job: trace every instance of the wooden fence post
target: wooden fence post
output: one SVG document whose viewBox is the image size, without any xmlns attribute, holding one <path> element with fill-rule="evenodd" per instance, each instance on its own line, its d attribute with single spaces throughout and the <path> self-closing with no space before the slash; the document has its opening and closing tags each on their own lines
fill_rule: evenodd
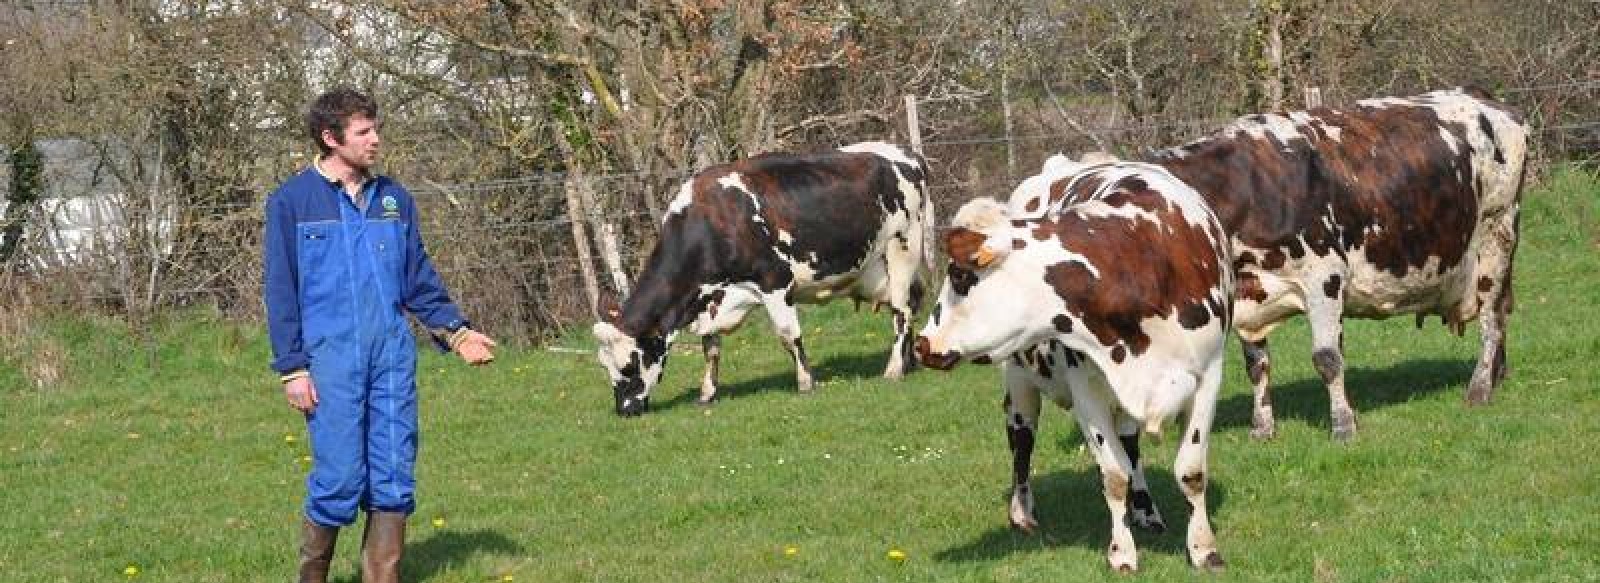
<svg viewBox="0 0 1600 583">
<path fill-rule="evenodd" d="M 566 211 L 574 243 L 581 276 L 588 296 L 591 315 L 599 319 L 599 286 L 585 224 L 585 212 L 579 192 L 581 173 L 578 162 L 570 143 L 566 139 L 566 126 L 560 119 L 554 119 L 553 124 L 559 136 L 557 143 L 567 163 L 567 172 L 563 180 Z"/>
<path fill-rule="evenodd" d="M 906 112 L 909 144 L 918 156 L 923 156 L 923 149 L 917 105 L 917 98 L 913 95 L 904 95 L 904 101 Z"/>
</svg>

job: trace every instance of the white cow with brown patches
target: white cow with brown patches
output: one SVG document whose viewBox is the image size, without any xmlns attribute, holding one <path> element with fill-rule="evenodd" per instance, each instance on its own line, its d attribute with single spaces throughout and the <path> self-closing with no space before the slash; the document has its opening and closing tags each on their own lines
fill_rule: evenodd
<svg viewBox="0 0 1600 583">
<path fill-rule="evenodd" d="M 1074 164 L 1056 166 L 1074 187 L 1035 217 L 1017 218 L 997 201 L 979 198 L 961 208 L 945 238 L 950 270 L 938 303 L 916 346 L 919 358 L 930 367 L 947 370 L 962 360 L 1003 362 L 1008 414 L 1008 439 L 1014 453 L 1011 523 L 1027 530 L 1035 525 L 1028 467 L 1041 395 L 1072 408 L 1102 474 L 1112 530 L 1108 559 L 1114 570 L 1137 570 L 1137 553 L 1125 517 L 1133 505 L 1135 523 L 1160 528 L 1135 459 L 1139 427 L 1151 432 L 1187 411 L 1187 419 L 1174 468 L 1192 510 L 1187 532 L 1187 552 L 1192 565 L 1213 570 L 1224 567 L 1210 526 L 1205 498 L 1209 433 L 1222 378 L 1222 349 L 1230 324 L 1230 299 L 1234 291 L 1228 244 L 1219 222 L 1200 195 L 1158 167 L 1134 163 Z M 1141 492 L 1148 512 L 1138 513 Z"/>
<path fill-rule="evenodd" d="M 1465 396 L 1468 404 L 1486 403 L 1506 375 L 1506 329 L 1512 305 L 1512 263 L 1518 240 L 1517 224 L 1529 131 L 1517 113 L 1482 92 L 1471 88 L 1433 92 L 1411 97 L 1362 100 L 1348 106 L 1246 116 L 1205 138 L 1153 154 L 1150 158 L 1202 194 L 1218 215 L 1230 236 L 1239 283 L 1235 321 L 1255 395 L 1252 435 L 1264 438 L 1276 433 L 1270 393 L 1267 335 L 1281 322 L 1299 313 L 1308 314 L 1313 340 L 1313 363 L 1328 387 L 1332 436 L 1343 441 L 1356 435 L 1356 416 L 1346 397 L 1342 318 L 1379 318 L 1415 313 L 1419 327 L 1426 316 L 1437 314 L 1454 333 L 1461 334 L 1469 321 L 1481 319 L 1483 343 Z"/>
</svg>

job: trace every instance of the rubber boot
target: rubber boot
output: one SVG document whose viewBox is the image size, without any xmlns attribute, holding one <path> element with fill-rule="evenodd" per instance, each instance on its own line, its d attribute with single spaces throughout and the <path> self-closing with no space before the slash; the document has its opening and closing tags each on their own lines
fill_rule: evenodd
<svg viewBox="0 0 1600 583">
<path fill-rule="evenodd" d="M 374 511 L 368 513 L 363 537 L 362 556 L 362 583 L 399 583 L 399 566 L 403 552 L 407 516 L 403 513 Z"/>
<path fill-rule="evenodd" d="M 339 528 L 319 525 L 308 519 L 303 519 L 301 527 L 302 540 L 299 552 L 299 583 L 326 583 L 331 561 L 333 556 Z"/>
</svg>

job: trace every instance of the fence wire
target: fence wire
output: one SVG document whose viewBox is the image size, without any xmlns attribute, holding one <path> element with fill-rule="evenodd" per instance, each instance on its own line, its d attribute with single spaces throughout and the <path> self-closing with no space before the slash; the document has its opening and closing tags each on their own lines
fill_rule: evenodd
<svg viewBox="0 0 1600 583">
<path fill-rule="evenodd" d="M 422 209 L 424 238 L 438 268 L 476 322 L 503 336 L 537 340 L 591 315 L 584 274 L 589 272 L 603 288 L 612 285 L 595 234 L 608 224 L 618 236 L 619 258 L 628 276 L 637 274 L 655 240 L 658 219 L 647 209 L 665 207 L 675 188 L 619 190 L 610 187 L 619 182 L 662 185 L 679 181 L 693 174 L 688 168 L 578 176 L 550 173 L 469 181 L 408 183 Z M 191 205 L 181 208 L 171 248 L 164 248 L 126 226 L 93 233 L 81 255 L 65 259 L 44 237 L 24 238 L 18 256 L 0 274 L 0 287 L 45 290 L 44 301 L 102 306 L 115 312 L 212 302 L 241 317 L 260 317 L 262 200 L 269 186 L 232 186 L 231 192 L 257 192 L 256 199 Z M 1089 125 L 1045 133 L 1034 130 L 1008 135 L 974 132 L 966 125 L 974 104 L 930 109 L 930 124 L 953 129 L 934 133 L 922 145 L 933 167 L 929 186 L 942 212 L 947 213 L 975 195 L 1004 196 L 1048 154 L 1091 145 L 1090 135 L 1120 138 L 1114 144 L 1134 150 L 1172 144 L 1148 142 L 1159 132 L 1188 132 L 1190 138 L 1230 121 L 1224 118 L 1149 121 L 1144 123 Z M 1593 165 L 1600 148 L 1600 121 L 1564 120 L 1534 128 L 1550 146 L 1546 156 L 1580 157 L 1579 164 Z M 575 219 L 568 211 L 566 189 L 580 181 L 590 192 L 605 193 L 593 215 Z M 1600 79 L 1498 90 L 1502 96 L 1520 96 L 1550 91 L 1600 91 Z M 590 253 L 579 253 L 575 240 L 576 227 L 582 227 Z"/>
</svg>

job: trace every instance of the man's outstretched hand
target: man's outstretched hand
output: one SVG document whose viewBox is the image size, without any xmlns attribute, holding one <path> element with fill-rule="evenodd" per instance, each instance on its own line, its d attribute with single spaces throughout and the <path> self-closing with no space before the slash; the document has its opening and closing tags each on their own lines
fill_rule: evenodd
<svg viewBox="0 0 1600 583">
<path fill-rule="evenodd" d="M 494 340 L 483 334 L 469 329 L 463 329 L 457 333 L 452 343 L 452 349 L 466 362 L 471 365 L 480 365 L 487 364 L 493 361 L 494 357 L 491 349 L 497 345 Z"/>
</svg>

